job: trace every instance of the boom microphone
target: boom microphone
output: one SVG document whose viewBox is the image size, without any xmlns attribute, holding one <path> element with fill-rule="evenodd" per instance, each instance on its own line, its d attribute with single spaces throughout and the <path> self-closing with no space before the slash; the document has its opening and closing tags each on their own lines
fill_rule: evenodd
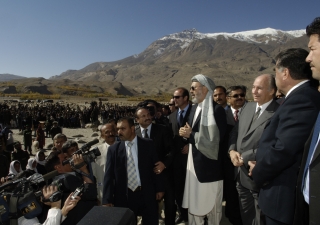
<svg viewBox="0 0 320 225">
<path fill-rule="evenodd" d="M 99 141 L 98 139 L 95 139 L 83 145 L 79 150 L 83 151 L 84 152 L 88 151 L 92 146 L 100 142 Z"/>
</svg>

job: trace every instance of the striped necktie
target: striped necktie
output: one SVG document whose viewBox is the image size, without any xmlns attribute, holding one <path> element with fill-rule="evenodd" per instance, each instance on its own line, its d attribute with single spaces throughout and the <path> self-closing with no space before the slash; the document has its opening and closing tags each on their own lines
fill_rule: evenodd
<svg viewBox="0 0 320 225">
<path fill-rule="evenodd" d="M 133 192 L 138 187 L 138 183 L 137 178 L 135 165 L 131 150 L 131 148 L 133 144 L 132 142 L 128 142 L 127 146 L 128 148 L 127 165 L 128 183 L 128 188 L 130 188 Z"/>
</svg>

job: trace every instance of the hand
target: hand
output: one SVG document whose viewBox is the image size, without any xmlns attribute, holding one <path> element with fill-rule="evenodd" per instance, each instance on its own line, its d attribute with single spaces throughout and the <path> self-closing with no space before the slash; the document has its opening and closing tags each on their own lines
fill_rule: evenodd
<svg viewBox="0 0 320 225">
<path fill-rule="evenodd" d="M 188 154 L 189 150 L 189 145 L 186 145 L 182 148 L 181 153 L 184 154 Z"/>
<path fill-rule="evenodd" d="M 83 154 L 75 154 L 71 157 L 73 158 L 73 162 L 75 166 L 84 162 L 82 155 Z M 80 170 L 84 167 L 86 167 L 86 165 L 85 165 L 81 167 Z"/>
<path fill-rule="evenodd" d="M 1 177 L 0 181 L 0 185 L 5 184 L 3 183 L 7 182 L 7 177 Z"/>
<path fill-rule="evenodd" d="M 111 207 L 115 206 L 111 203 L 106 204 L 102 205 L 102 206 L 107 207 Z"/>
<path fill-rule="evenodd" d="M 179 135 L 186 138 L 189 138 L 192 131 L 192 129 L 188 123 L 187 122 L 185 126 L 180 128 L 179 131 Z"/>
<path fill-rule="evenodd" d="M 235 151 L 236 150 L 232 150 L 229 152 L 230 156 L 232 162 L 235 167 L 239 167 L 243 165 L 243 160 L 239 152 Z"/>
<path fill-rule="evenodd" d="M 251 176 L 252 176 L 252 172 L 256 164 L 256 161 L 248 161 L 248 165 L 250 166 L 248 175 Z"/>
<path fill-rule="evenodd" d="M 159 160 L 156 164 L 155 162 L 155 166 L 153 171 L 155 172 L 153 173 L 159 174 L 166 168 L 164 164 L 160 161 Z"/>
<path fill-rule="evenodd" d="M 164 194 L 164 192 L 157 192 L 156 195 L 156 200 L 161 200 L 163 198 Z"/>
<path fill-rule="evenodd" d="M 58 190 L 57 186 L 49 185 L 50 186 L 46 186 L 42 189 L 43 197 L 42 196 L 41 201 L 46 200 L 44 199 L 49 199 L 52 194 L 58 191 Z M 61 207 L 61 200 L 60 200 L 56 202 L 45 202 L 43 203 L 49 206 L 51 206 L 51 208 L 56 208 L 60 209 Z"/>
<path fill-rule="evenodd" d="M 63 207 L 61 211 L 63 215 L 64 216 L 66 217 L 69 211 L 73 209 L 77 204 L 78 202 L 81 198 L 80 196 L 76 196 L 75 199 L 72 199 L 71 197 L 73 193 L 71 193 L 66 200 Z"/>
</svg>

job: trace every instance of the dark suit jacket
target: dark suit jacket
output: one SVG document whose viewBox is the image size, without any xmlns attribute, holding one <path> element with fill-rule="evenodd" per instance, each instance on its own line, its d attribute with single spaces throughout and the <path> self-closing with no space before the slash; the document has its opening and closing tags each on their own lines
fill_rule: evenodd
<svg viewBox="0 0 320 225">
<path fill-rule="evenodd" d="M 105 204 L 111 203 L 118 207 L 128 207 L 128 197 L 127 193 L 128 189 L 127 166 L 127 158 L 125 142 L 121 141 L 110 146 L 107 155 L 107 162 L 105 171 L 102 203 Z M 145 205 L 153 205 L 156 201 L 156 192 L 164 192 L 163 175 L 161 174 L 157 175 L 153 172 L 154 164 L 159 161 L 157 156 L 155 147 L 153 141 L 149 139 L 144 139 L 137 136 L 138 156 L 138 165 L 141 184 Z"/>
<path fill-rule="evenodd" d="M 292 91 L 272 117 L 270 122 L 263 133 L 259 143 L 259 147 L 256 156 L 256 165 L 253 171 L 253 180 L 261 187 L 259 197 L 259 205 L 263 213 L 267 216 L 271 218 L 287 224 L 292 224 L 294 215 L 295 199 L 295 194 L 298 175 L 305 143 L 316 120 L 319 111 L 320 103 L 320 97 L 318 92 L 310 86 L 309 81 Z"/>
<path fill-rule="evenodd" d="M 277 109 L 279 105 L 274 99 L 254 123 L 251 125 L 252 120 L 255 114 L 257 103 L 255 102 L 251 102 L 247 103 L 245 108 L 243 108 L 239 122 L 235 126 L 231 134 L 230 139 L 230 145 L 229 150 L 235 150 L 239 152 L 243 158 L 244 164 L 243 166 L 237 168 L 236 175 L 240 172 L 240 181 L 243 186 L 248 189 L 253 190 L 258 192 L 260 190 L 253 181 L 251 177 L 248 176 L 249 170 L 248 161 L 255 161 L 255 157 L 259 142 L 262 134 L 266 126 Z"/>
<path fill-rule="evenodd" d="M 157 154 L 160 161 L 163 162 L 168 170 L 171 165 L 173 160 L 174 154 L 174 150 L 172 144 L 172 137 L 170 137 L 170 132 L 168 131 L 168 127 L 158 124 L 152 124 L 151 126 L 150 139 L 154 141 L 154 146 L 155 144 Z M 136 135 L 142 138 L 141 129 L 139 125 L 136 129 Z"/>
<path fill-rule="evenodd" d="M 236 123 L 234 119 L 234 115 L 233 114 L 230 106 L 229 105 L 226 111 L 225 109 L 226 114 L 227 122 L 228 125 L 235 126 L 235 122 Z"/>
<path fill-rule="evenodd" d="M 177 120 L 177 116 L 178 110 L 176 110 L 176 111 L 170 114 L 169 117 L 169 123 L 172 129 L 173 133 L 173 145 L 175 152 L 175 161 L 183 161 L 185 165 L 185 169 L 186 167 L 187 158 L 188 154 L 182 154 L 181 151 L 183 147 L 189 143 L 188 140 L 183 138 L 184 137 L 179 136 L 179 131 L 180 127 Z M 190 113 L 192 107 L 191 103 L 184 117 L 183 122 L 183 126 L 188 122 Z"/>
<path fill-rule="evenodd" d="M 218 181 L 223 179 L 222 167 L 223 163 L 223 150 L 219 151 L 218 160 L 214 160 L 210 159 L 205 156 L 196 148 L 195 143 L 194 137 L 195 133 L 199 132 L 200 124 L 201 112 L 196 119 L 195 123 L 192 127 L 192 133 L 190 134 L 189 141 L 192 145 L 192 150 L 194 165 L 194 167 L 198 180 L 202 183 Z M 224 108 L 219 105 L 215 102 L 213 102 L 215 120 L 219 129 L 220 133 L 220 144 L 224 137 L 227 127 L 226 114 Z M 191 127 L 194 118 L 196 109 L 198 104 L 192 106 L 189 118 L 189 124 Z"/>
<path fill-rule="evenodd" d="M 302 182 L 304 170 L 306 163 L 308 155 L 313 133 L 312 131 L 307 142 L 306 143 L 303 155 L 302 163 L 300 169 L 298 177 L 296 197 L 296 206 L 294 224 L 297 225 L 320 224 L 320 219 L 319 215 L 320 203 L 319 199 L 320 197 L 320 189 L 319 187 L 320 183 L 320 145 L 317 146 L 310 165 L 309 170 L 309 223 L 305 223 L 303 215 L 304 213 L 304 208 L 305 202 L 304 197 L 302 191 L 302 186 L 303 186 Z"/>
</svg>

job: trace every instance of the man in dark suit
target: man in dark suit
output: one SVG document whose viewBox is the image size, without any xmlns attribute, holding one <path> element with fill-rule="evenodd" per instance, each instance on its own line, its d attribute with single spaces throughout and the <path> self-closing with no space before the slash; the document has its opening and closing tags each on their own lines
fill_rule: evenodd
<svg viewBox="0 0 320 225">
<path fill-rule="evenodd" d="M 222 216 L 222 207 L 223 177 L 222 168 L 223 156 L 222 158 L 223 151 L 220 151 L 220 142 L 224 137 L 226 130 L 226 118 L 224 109 L 219 105 L 213 101 L 212 96 L 215 85 L 211 79 L 201 74 L 192 77 L 192 83 L 190 91 L 194 104 L 191 110 L 188 123 L 179 129 L 179 135 L 189 140 L 189 148 L 186 179 L 183 203 L 183 207 L 188 209 L 188 225 L 203 224 L 206 216 L 208 220 L 208 224 L 219 224 Z"/>
<path fill-rule="evenodd" d="M 227 98 L 229 105 L 227 109 L 225 107 L 227 119 L 228 124 L 230 124 L 234 126 L 235 124 L 239 119 L 240 114 L 242 109 L 245 104 L 245 98 L 246 94 L 243 89 L 242 86 L 230 86 L 227 90 L 226 92 Z"/>
<path fill-rule="evenodd" d="M 275 78 L 269 74 L 265 74 L 257 77 L 253 83 L 252 94 L 255 102 L 248 102 L 242 111 L 239 122 L 235 126 L 231 134 L 229 152 L 232 163 L 237 168 L 236 172 L 237 188 L 240 200 L 240 204 L 241 216 L 243 224 L 257 224 L 255 225 L 263 224 L 261 211 L 258 205 L 258 197 L 259 189 L 254 182 L 251 177 L 248 176 L 249 170 L 248 161 L 255 160 L 255 156 L 259 141 L 264 129 L 279 106 L 276 100 L 273 100 L 276 92 Z"/>
<path fill-rule="evenodd" d="M 295 196 L 298 174 L 305 143 L 314 124 L 318 116 L 320 104 L 318 92 L 310 86 L 309 80 L 312 76 L 309 64 L 305 60 L 308 54 L 307 50 L 301 49 L 289 49 L 281 52 L 276 56 L 275 78 L 277 87 L 285 96 L 284 100 L 279 108 L 274 114 L 261 137 L 256 155 L 256 162 L 249 162 L 250 168 L 249 172 L 256 184 L 261 187 L 259 194 L 259 206 L 266 219 L 266 224 L 293 224 L 295 201 Z"/>
<path fill-rule="evenodd" d="M 319 143 L 320 123 L 320 114 L 318 114 L 317 120 L 313 130 L 310 135 L 305 147 L 302 162 L 299 173 L 297 188 L 297 200 L 294 225 L 316 224 L 320 224 L 319 207 L 320 209 L 320 187 L 319 189 L 320 181 L 320 147 Z M 306 60 L 310 64 L 313 78 L 320 81 L 320 17 L 315 19 L 306 29 L 307 36 L 310 38 L 308 46 L 310 50 L 309 54 Z"/>
<path fill-rule="evenodd" d="M 225 215 L 233 225 L 242 225 L 239 203 L 238 193 L 236 187 L 236 183 L 234 173 L 235 168 L 231 161 L 228 153 L 229 147 L 229 135 L 231 131 L 236 123 L 235 119 L 230 106 L 227 103 L 227 91 L 225 87 L 221 86 L 216 86 L 213 93 L 213 100 L 224 108 L 226 113 L 227 119 L 227 131 L 225 137 L 222 141 L 221 146 L 222 146 L 221 150 L 224 152 L 223 157 L 223 173 L 224 177 L 223 182 L 223 196 L 226 203 L 225 210 Z M 233 96 L 236 92 L 239 94 L 243 93 L 240 86 L 233 86 L 228 89 L 228 95 Z M 240 110 L 243 104 L 239 104 L 235 105 L 233 100 L 233 106 Z M 243 98 L 239 95 L 241 97 L 236 99 L 244 102 L 244 96 Z"/>
<path fill-rule="evenodd" d="M 172 166 L 173 156 L 172 137 L 170 136 L 170 132 L 168 132 L 168 128 L 162 125 L 152 123 L 152 118 L 148 109 L 146 108 L 140 107 L 135 111 L 135 116 L 136 122 L 140 125 L 136 127 L 136 135 L 142 138 L 147 138 L 153 140 L 159 160 L 155 165 L 154 172 L 157 174 L 163 173 L 165 185 L 164 206 L 165 220 L 165 224 L 171 225 L 175 224 L 176 209 L 174 193 L 173 182 L 173 171 Z"/>
<path fill-rule="evenodd" d="M 179 129 L 184 126 L 188 120 L 190 112 L 192 106 L 189 102 L 189 91 L 185 88 L 179 87 L 173 92 L 173 97 L 175 105 L 178 109 L 172 113 L 169 117 L 169 123 L 171 126 L 173 134 L 173 143 L 175 151 L 173 166 L 174 172 L 173 171 L 174 179 L 175 198 L 178 207 L 179 215 L 176 220 L 177 225 L 178 224 L 184 221 L 187 222 L 188 220 L 188 210 L 182 207 L 182 203 L 185 184 L 186 173 L 188 153 L 188 141 L 179 135 Z"/>
<path fill-rule="evenodd" d="M 153 172 L 154 166 L 159 161 L 157 156 L 156 149 L 152 140 L 140 138 L 136 136 L 135 131 L 134 120 L 131 118 L 121 118 L 117 124 L 118 132 L 121 142 L 117 142 L 108 148 L 107 161 L 105 172 L 102 204 L 106 206 L 126 207 L 132 210 L 136 215 L 141 215 L 144 224 L 157 225 L 158 223 L 157 200 L 160 200 L 164 196 L 163 174 L 156 174 Z"/>
</svg>

